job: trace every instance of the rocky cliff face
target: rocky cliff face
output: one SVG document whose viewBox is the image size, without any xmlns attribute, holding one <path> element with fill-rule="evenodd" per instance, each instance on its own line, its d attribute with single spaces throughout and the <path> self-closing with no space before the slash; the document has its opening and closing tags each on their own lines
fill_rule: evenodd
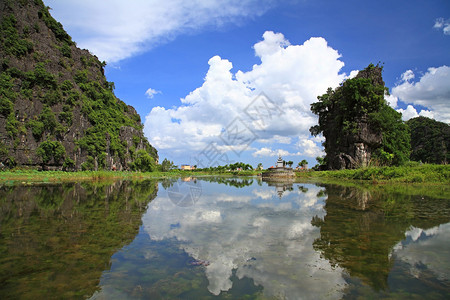
<svg viewBox="0 0 450 300">
<path fill-rule="evenodd" d="M 79 49 L 64 30 L 61 24 L 52 18 L 41 0 L 0 0 L 0 162 L 5 166 L 44 166 L 55 169 L 110 169 L 125 170 L 135 167 L 134 160 L 145 151 L 156 164 L 158 160 L 157 150 L 151 146 L 143 135 L 141 120 L 133 107 L 128 106 L 113 94 L 114 84 L 107 81 L 104 75 L 104 64 L 86 50 Z"/>
<path fill-rule="evenodd" d="M 377 160 L 383 155 L 392 160 L 393 155 L 382 147 L 383 138 L 392 139 L 384 128 L 387 120 L 396 126 L 401 122 L 397 113 L 389 108 L 384 99 L 385 88 L 382 76 L 382 67 L 371 65 L 365 69 L 360 71 L 356 77 L 348 80 L 334 90 L 330 88 L 326 94 L 318 97 L 319 101 L 311 105 L 312 111 L 319 116 L 319 125 L 313 126 L 310 130 L 313 135 L 322 133 L 325 138 L 326 169 L 345 169 L 363 167 L 369 165 L 374 158 L 374 152 L 378 155 Z"/>
<path fill-rule="evenodd" d="M 362 118 L 357 121 L 358 132 L 351 134 L 340 132 L 336 132 L 335 137 L 339 136 L 340 140 L 332 139 L 326 140 L 331 150 L 328 155 L 328 169 L 349 169 L 368 166 L 371 160 L 373 151 L 381 144 L 382 138 L 381 132 L 374 131 L 369 125 L 367 118 Z"/>
</svg>

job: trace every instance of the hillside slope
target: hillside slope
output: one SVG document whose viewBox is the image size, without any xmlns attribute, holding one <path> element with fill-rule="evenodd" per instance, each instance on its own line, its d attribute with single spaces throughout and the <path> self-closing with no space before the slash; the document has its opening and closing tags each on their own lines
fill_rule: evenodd
<svg viewBox="0 0 450 300">
<path fill-rule="evenodd" d="M 410 129 L 411 133 L 411 160 L 416 161 L 420 161 L 426 163 L 443 164 L 447 164 L 450 160 L 450 125 L 436 120 L 421 116 L 411 119 L 406 122 Z"/>
<path fill-rule="evenodd" d="M 133 107 L 127 105 L 113 94 L 114 84 L 107 81 L 104 75 L 104 64 L 86 50 L 79 49 L 59 23 L 51 17 L 48 9 L 41 0 L 0 0 L 0 161 L 4 166 L 11 167 L 18 165 L 56 169 L 110 169 L 125 170 L 134 169 L 151 170 L 158 161 L 157 151 L 149 143 L 143 135 L 141 119 Z"/>
</svg>

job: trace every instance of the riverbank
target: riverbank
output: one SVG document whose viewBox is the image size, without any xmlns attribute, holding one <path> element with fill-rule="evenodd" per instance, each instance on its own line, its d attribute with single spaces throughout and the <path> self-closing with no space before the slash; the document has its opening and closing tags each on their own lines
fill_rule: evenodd
<svg viewBox="0 0 450 300">
<path fill-rule="evenodd" d="M 450 184 L 450 165 L 441 165 L 425 164 L 411 163 L 404 166 L 396 167 L 370 167 L 350 170 L 320 171 L 296 172 L 297 178 L 316 178 L 342 180 L 356 180 L 375 183 L 441 183 Z"/>
<path fill-rule="evenodd" d="M 81 171 L 75 172 L 53 171 L 46 171 L 15 169 L 16 170 L 0 171 L 0 183 L 12 183 L 51 182 L 62 182 L 85 181 L 110 180 L 117 180 L 121 179 L 126 180 L 154 179 L 163 178 L 181 177 L 200 176 L 214 175 L 225 176 L 253 176 L 259 173 L 256 171 L 248 171 L 222 172 L 202 171 L 198 170 L 192 171 L 173 170 L 166 172 L 162 172 L 158 171 L 154 172 L 141 172 L 119 171 Z"/>
<path fill-rule="evenodd" d="M 302 179 L 344 181 L 361 181 L 369 183 L 411 183 L 450 184 L 450 165 L 444 165 L 418 164 L 412 163 L 405 166 L 397 167 L 373 167 L 350 170 L 324 171 L 315 171 L 295 172 L 297 178 Z M 117 171 L 83 171 L 75 172 L 53 171 L 40 171 L 34 170 L 14 169 L 16 170 L 0 171 L 0 183 L 10 182 L 12 183 L 19 182 L 23 183 L 34 182 L 59 182 L 82 181 L 105 180 L 116 180 L 120 179 L 127 180 L 152 179 L 163 178 L 218 175 L 216 176 L 255 176 L 261 172 L 255 170 L 243 171 L 220 172 L 205 170 L 184 171 L 180 170 L 173 170 L 166 172 L 139 172 Z"/>
</svg>

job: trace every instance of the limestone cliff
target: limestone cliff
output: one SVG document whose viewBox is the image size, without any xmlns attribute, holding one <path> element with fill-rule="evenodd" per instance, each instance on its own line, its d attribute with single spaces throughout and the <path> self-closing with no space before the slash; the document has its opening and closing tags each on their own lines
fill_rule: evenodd
<svg viewBox="0 0 450 300">
<path fill-rule="evenodd" d="M 401 115 L 389 106 L 383 98 L 387 91 L 382 76 L 382 68 L 371 64 L 365 69 L 360 71 L 356 77 L 345 81 L 334 90 L 330 88 L 326 94 L 318 97 L 319 101 L 311 105 L 311 111 L 319 116 L 319 125 L 313 126 L 310 130 L 313 135 L 323 134 L 325 138 L 324 144 L 326 155 L 325 160 L 327 169 L 345 169 L 363 167 L 371 164 L 396 165 L 400 164 L 409 158 L 410 138 L 407 127 L 401 119 Z"/>
<path fill-rule="evenodd" d="M 135 162 L 138 157 L 146 157 L 149 162 L 157 163 L 158 157 L 156 149 L 151 146 L 143 135 L 141 120 L 134 108 L 127 105 L 113 94 L 114 84 L 107 81 L 104 75 L 104 63 L 86 50 L 79 49 L 62 27 L 60 23 L 53 19 L 41 0 L 0 1 L 0 162 L 5 166 L 43 166 L 55 169 L 139 169 Z"/>
</svg>

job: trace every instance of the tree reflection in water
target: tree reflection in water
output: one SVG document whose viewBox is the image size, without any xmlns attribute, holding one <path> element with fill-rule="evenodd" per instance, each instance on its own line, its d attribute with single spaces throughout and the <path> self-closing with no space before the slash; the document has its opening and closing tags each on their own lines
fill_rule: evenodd
<svg viewBox="0 0 450 300">
<path fill-rule="evenodd" d="M 136 235 L 148 203 L 157 195 L 157 185 L 155 181 L 132 182 L 120 181 L 112 183 L 79 183 L 49 184 L 26 186 L 0 186 L 0 293 L 3 299 L 36 298 L 87 298 L 97 290 L 102 272 L 109 267 L 111 255 L 118 249 L 131 242 Z"/>
<path fill-rule="evenodd" d="M 412 228 L 429 229 L 450 221 L 449 201 L 445 199 L 435 199 L 430 197 L 397 192 L 386 193 L 386 191 L 334 185 L 324 185 L 328 196 L 325 206 L 326 215 L 322 218 L 314 217 L 310 223 L 320 228 L 320 237 L 314 241 L 313 246 L 317 250 L 334 265 L 338 265 L 346 269 L 350 276 L 358 278 L 378 291 L 386 291 L 393 288 L 388 285 L 396 284 L 389 277 L 395 263 L 395 258 L 392 254 L 398 243 L 405 239 L 405 235 Z M 445 282 L 432 283 L 434 288 L 438 287 L 445 292 Z"/>
</svg>

